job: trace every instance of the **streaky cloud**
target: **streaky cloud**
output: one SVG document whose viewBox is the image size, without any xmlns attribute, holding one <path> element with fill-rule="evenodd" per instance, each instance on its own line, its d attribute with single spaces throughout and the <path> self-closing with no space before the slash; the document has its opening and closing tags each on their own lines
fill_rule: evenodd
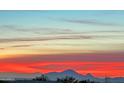
<svg viewBox="0 0 124 93">
<path fill-rule="evenodd" d="M 17 47 L 15 48 L 20 47 L 29 47 L 33 45 L 14 45 L 10 47 Z"/>
<path fill-rule="evenodd" d="M 78 35 L 72 35 L 70 36 L 59 36 L 45 37 L 36 37 L 32 38 L 34 37 L 30 38 L 10 38 L 4 39 L 0 39 L 0 43 L 12 42 L 16 42 L 29 41 L 43 41 L 54 40 L 67 39 L 65 40 L 72 39 L 89 39 L 94 38 L 92 36 Z"/>
<path fill-rule="evenodd" d="M 0 28 L 3 29 L 13 30 L 20 31 L 35 31 L 33 32 L 38 31 L 44 31 L 42 30 L 47 31 L 59 31 L 57 32 L 62 31 L 68 32 L 69 30 L 69 32 L 73 30 L 71 29 L 66 28 L 62 28 L 48 27 L 27 27 L 15 25 L 1 25 Z"/>
<path fill-rule="evenodd" d="M 108 62 L 106 63 L 111 62 L 109 63 L 114 62 L 122 62 L 123 64 L 124 60 L 124 51 L 122 52 L 107 52 L 103 53 L 101 50 L 101 52 L 95 53 L 76 53 L 60 54 L 52 54 L 42 55 L 38 54 L 34 55 L 21 55 L 17 57 L 9 58 L 4 58 L 0 59 L 0 62 L 27 62 L 25 63 L 32 62 L 55 62 L 59 63 L 60 62 L 65 62 L 66 64 L 67 60 L 69 62 L 75 61 L 73 62 L 99 62 L 97 63 L 102 62 Z"/>
<path fill-rule="evenodd" d="M 0 48 L 0 50 L 4 50 L 6 48 Z"/>
<path fill-rule="evenodd" d="M 103 22 L 95 20 L 87 20 L 89 19 L 85 20 L 79 19 L 81 20 L 77 19 L 60 19 L 58 20 L 70 23 L 73 23 L 82 24 L 95 25 L 108 26 L 123 26 L 121 24 L 113 23 Z"/>
</svg>

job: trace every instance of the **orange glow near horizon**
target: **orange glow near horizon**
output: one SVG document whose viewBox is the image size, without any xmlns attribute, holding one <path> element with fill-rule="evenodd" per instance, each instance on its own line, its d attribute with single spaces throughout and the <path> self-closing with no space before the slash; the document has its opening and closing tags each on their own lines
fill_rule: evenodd
<svg viewBox="0 0 124 93">
<path fill-rule="evenodd" d="M 101 77 L 105 77 L 105 75 L 112 77 L 120 77 L 124 76 L 124 69 L 121 67 L 124 67 L 124 63 L 122 62 L 108 62 L 110 63 L 104 62 L 30 62 L 24 63 L 26 62 L 21 63 L 15 62 L 17 63 L 5 62 L 0 62 L 0 72 L 7 72 L 24 73 L 41 73 L 56 72 L 60 72 L 68 69 L 72 69 L 81 74 L 85 74 L 90 73 L 94 75 L 94 76 Z"/>
</svg>

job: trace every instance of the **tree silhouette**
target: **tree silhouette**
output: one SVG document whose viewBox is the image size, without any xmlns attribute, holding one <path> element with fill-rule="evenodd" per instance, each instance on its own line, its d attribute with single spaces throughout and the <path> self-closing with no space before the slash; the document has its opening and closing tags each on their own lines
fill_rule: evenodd
<svg viewBox="0 0 124 93">
<path fill-rule="evenodd" d="M 48 81 L 48 77 L 43 74 L 42 75 L 33 79 L 33 80 L 40 81 Z"/>
<path fill-rule="evenodd" d="M 110 83 L 110 78 L 106 76 L 105 79 L 105 83 Z"/>
<path fill-rule="evenodd" d="M 78 82 L 80 83 L 95 83 L 95 81 L 90 81 L 89 79 L 87 80 L 82 80 Z"/>
<path fill-rule="evenodd" d="M 78 83 L 78 80 L 73 77 L 65 76 L 67 77 L 61 78 L 57 78 L 57 82 L 62 83 Z"/>
<path fill-rule="evenodd" d="M 9 83 L 9 81 L 5 80 L 0 80 L 0 83 Z"/>
</svg>

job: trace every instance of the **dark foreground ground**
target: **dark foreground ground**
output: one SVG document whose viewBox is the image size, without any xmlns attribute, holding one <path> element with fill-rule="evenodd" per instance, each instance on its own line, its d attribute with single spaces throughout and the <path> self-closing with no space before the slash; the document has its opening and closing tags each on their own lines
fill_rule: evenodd
<svg viewBox="0 0 124 93">
<path fill-rule="evenodd" d="M 10 81 L 0 80 L 0 83 L 99 83 L 101 82 L 97 82 L 83 81 L 78 82 L 76 81 L 42 81 L 28 80 L 22 80 Z"/>
</svg>

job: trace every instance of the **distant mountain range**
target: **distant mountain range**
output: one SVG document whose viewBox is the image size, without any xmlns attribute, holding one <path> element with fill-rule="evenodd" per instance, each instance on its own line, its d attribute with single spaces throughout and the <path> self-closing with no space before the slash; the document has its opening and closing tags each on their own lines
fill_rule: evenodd
<svg viewBox="0 0 124 93">
<path fill-rule="evenodd" d="M 73 70 L 69 69 L 70 70 L 66 70 L 62 72 L 52 72 L 44 74 L 47 76 L 52 80 L 56 80 L 58 78 L 63 78 L 67 76 L 73 77 L 79 80 L 93 79 L 95 77 L 90 74 L 84 75 L 78 73 Z"/>
<path fill-rule="evenodd" d="M 78 80 L 88 80 L 98 82 L 105 83 L 103 82 L 108 83 L 124 83 L 124 77 L 121 77 L 109 78 L 108 77 L 104 78 L 106 77 L 102 78 L 94 77 L 93 75 L 89 73 L 85 75 L 80 74 L 73 70 L 69 69 L 61 72 L 51 72 L 44 74 L 44 75 L 48 77 L 50 81 L 56 81 L 58 77 L 59 78 L 63 78 L 67 76 L 72 77 Z M 29 80 L 34 78 L 37 77 L 41 76 L 43 74 L 39 73 L 26 74 L 18 73 L 0 73 L 0 80 Z"/>
</svg>

